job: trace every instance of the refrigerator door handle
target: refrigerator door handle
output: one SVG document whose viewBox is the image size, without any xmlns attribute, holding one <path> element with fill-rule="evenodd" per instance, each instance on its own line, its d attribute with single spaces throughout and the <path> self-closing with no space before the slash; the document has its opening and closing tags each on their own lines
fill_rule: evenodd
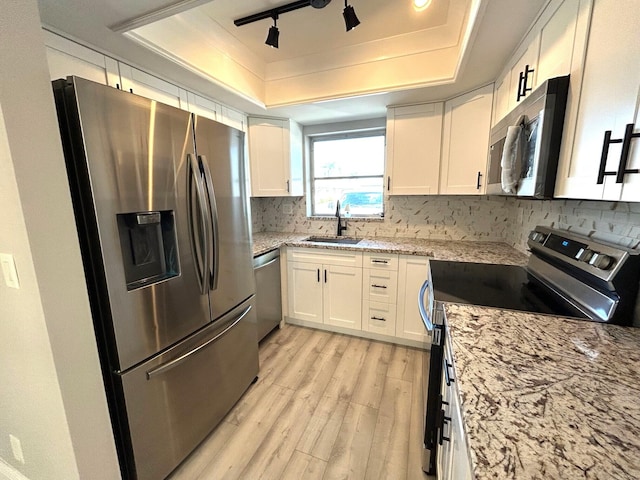
<svg viewBox="0 0 640 480">
<path fill-rule="evenodd" d="M 207 161 L 206 156 L 203 155 L 198 157 L 203 168 L 204 172 L 206 186 L 210 204 L 210 209 L 211 213 L 213 242 L 213 256 L 210 262 L 210 277 L 209 281 L 211 290 L 217 290 L 219 271 L 219 229 L 218 214 L 214 188 L 211 173 Z"/>
<path fill-rule="evenodd" d="M 187 154 L 187 161 L 189 173 L 188 186 L 188 214 L 192 247 L 194 253 L 196 270 L 198 277 L 201 295 L 206 295 L 208 291 L 207 286 L 207 275 L 206 270 L 209 263 L 209 239 L 208 216 L 206 210 L 206 204 L 204 190 L 199 168 L 194 162 L 192 154 Z M 191 187 L 195 183 L 199 212 L 198 219 L 201 224 L 202 238 L 197 238 L 196 231 L 193 221 L 191 198 Z M 199 241 L 201 247 L 197 246 Z"/>
<path fill-rule="evenodd" d="M 252 307 L 250 304 L 246 309 L 221 332 L 210 339 L 178 357 L 166 363 L 160 365 L 146 372 L 147 379 L 150 380 L 154 377 L 162 374 L 186 361 L 190 357 L 206 347 L 216 341 L 227 333 L 233 328 L 248 314 Z"/>
</svg>

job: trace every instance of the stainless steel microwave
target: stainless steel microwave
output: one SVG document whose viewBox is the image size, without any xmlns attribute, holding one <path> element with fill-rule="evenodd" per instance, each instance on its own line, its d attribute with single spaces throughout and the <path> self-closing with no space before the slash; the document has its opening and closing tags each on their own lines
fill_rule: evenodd
<svg viewBox="0 0 640 480">
<path fill-rule="evenodd" d="M 569 75 L 547 80 L 525 98 L 503 119 L 491 129 L 488 165 L 487 194 L 500 195 L 513 195 L 537 198 L 552 198 L 554 193 L 569 83 Z"/>
</svg>

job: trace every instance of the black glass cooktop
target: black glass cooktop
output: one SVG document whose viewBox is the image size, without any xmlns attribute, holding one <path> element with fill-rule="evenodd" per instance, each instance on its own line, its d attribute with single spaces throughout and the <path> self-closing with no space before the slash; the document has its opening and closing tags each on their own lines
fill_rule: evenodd
<svg viewBox="0 0 640 480">
<path fill-rule="evenodd" d="M 440 301 L 478 305 L 506 309 L 548 314 L 585 318 L 585 315 L 528 274 L 525 268 L 512 265 L 488 264 L 432 260 L 430 263 L 435 300 Z"/>
</svg>

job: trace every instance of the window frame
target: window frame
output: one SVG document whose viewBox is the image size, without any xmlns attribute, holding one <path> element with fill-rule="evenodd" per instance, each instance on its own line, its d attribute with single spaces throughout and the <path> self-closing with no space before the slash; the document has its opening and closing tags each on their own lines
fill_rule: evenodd
<svg viewBox="0 0 640 480">
<path fill-rule="evenodd" d="M 386 149 L 386 127 L 379 127 L 370 129 L 335 133 L 331 133 L 312 135 L 308 135 L 309 147 L 309 173 L 308 177 L 309 185 L 309 207 L 308 211 L 311 217 L 322 218 L 328 216 L 325 214 L 317 214 L 315 211 L 315 182 L 318 178 L 319 180 L 328 179 L 336 180 L 355 179 L 380 178 L 382 186 L 382 209 L 380 214 L 351 214 L 351 218 L 370 219 L 379 219 L 384 218 L 385 203 L 384 196 L 384 180 L 386 164 L 386 151 L 384 152 L 384 161 L 382 173 L 378 175 L 343 176 L 331 177 L 315 177 L 314 174 L 315 151 L 314 144 L 321 141 L 330 141 L 382 136 L 384 139 L 384 148 Z"/>
</svg>

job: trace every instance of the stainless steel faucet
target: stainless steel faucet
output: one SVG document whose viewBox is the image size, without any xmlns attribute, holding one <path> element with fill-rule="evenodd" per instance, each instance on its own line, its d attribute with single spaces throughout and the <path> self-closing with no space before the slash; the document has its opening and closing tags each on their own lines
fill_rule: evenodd
<svg viewBox="0 0 640 480">
<path fill-rule="evenodd" d="M 345 221 L 344 227 L 341 222 L 340 209 L 340 203 L 338 199 L 337 201 L 337 205 L 336 212 L 335 216 L 337 217 L 337 236 L 342 236 L 342 232 L 346 230 L 348 230 L 347 229 L 346 218 Z"/>
</svg>

